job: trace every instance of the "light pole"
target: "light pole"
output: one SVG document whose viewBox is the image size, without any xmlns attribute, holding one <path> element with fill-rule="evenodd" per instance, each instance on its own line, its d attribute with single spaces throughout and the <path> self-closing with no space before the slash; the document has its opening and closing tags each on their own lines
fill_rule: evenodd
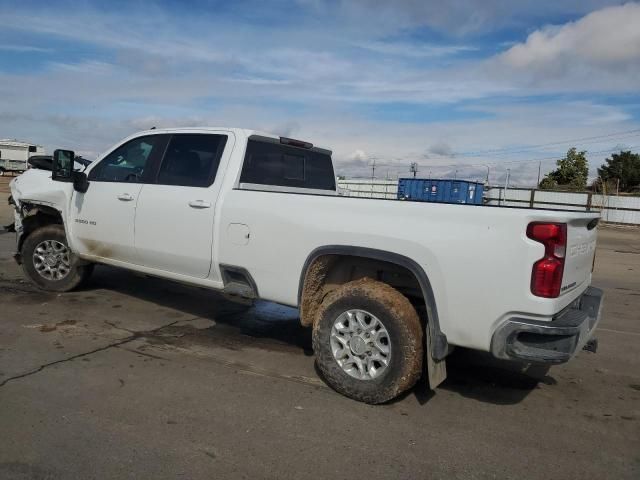
<svg viewBox="0 0 640 480">
<path fill-rule="evenodd" d="M 502 189 L 499 186 L 499 192 L 498 205 L 505 204 L 506 204 L 506 200 L 507 190 L 509 183 L 510 173 L 510 169 L 507 169 L 506 172 L 505 184 L 504 189 L 504 194 L 500 193 Z"/>
<path fill-rule="evenodd" d="M 488 165 L 484 165 L 487 169 L 487 175 L 486 180 L 487 188 L 489 185 L 490 168 L 490 166 Z"/>
<path fill-rule="evenodd" d="M 506 179 L 505 180 L 504 195 L 503 200 L 504 204 L 506 204 L 507 188 L 508 190 L 510 175 L 510 169 L 507 169 Z"/>
</svg>

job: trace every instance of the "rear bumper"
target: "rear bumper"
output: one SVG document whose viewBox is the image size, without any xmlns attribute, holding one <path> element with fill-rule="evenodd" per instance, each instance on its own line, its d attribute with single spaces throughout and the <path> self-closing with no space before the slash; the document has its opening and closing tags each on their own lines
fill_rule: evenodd
<svg viewBox="0 0 640 480">
<path fill-rule="evenodd" d="M 602 290 L 590 286 L 580 298 L 550 321 L 537 321 L 516 317 L 510 318 L 497 329 L 493 336 L 491 344 L 491 352 L 495 357 L 503 359 L 538 363 L 555 364 L 566 362 L 580 350 L 591 337 L 601 317 L 601 313 L 603 294 Z"/>
</svg>

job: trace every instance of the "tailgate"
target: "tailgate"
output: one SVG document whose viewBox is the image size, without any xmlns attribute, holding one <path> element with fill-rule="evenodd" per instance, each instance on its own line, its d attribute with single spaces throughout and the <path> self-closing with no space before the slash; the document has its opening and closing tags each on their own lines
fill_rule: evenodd
<svg viewBox="0 0 640 480">
<path fill-rule="evenodd" d="M 561 290 L 561 296 L 581 286 L 585 281 L 589 281 L 593 265 L 596 245 L 598 217 L 582 217 L 567 221 L 567 247 L 564 271 Z"/>
</svg>

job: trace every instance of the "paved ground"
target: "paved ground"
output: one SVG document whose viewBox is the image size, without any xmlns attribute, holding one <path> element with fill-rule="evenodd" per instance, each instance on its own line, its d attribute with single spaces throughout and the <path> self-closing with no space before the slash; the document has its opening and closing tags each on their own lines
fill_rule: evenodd
<svg viewBox="0 0 640 480">
<path fill-rule="evenodd" d="M 250 310 L 204 291 L 100 266 L 86 290 L 60 295 L 40 292 L 25 282 L 12 259 L 13 235 L 0 235 L 0 479 L 114 478 L 500 478 L 640 478 L 640 230 L 601 229 L 595 283 L 606 290 L 605 318 L 599 330 L 600 350 L 596 355 L 582 351 L 574 361 L 546 372 L 519 371 L 472 352 L 456 351 L 449 361 L 449 379 L 433 394 L 421 386 L 390 405 L 373 407 L 353 402 L 331 391 L 316 377 L 308 330 L 299 327 L 295 310 L 263 303 Z M 8 209 L 0 205 L 0 225 L 8 216 Z"/>
</svg>

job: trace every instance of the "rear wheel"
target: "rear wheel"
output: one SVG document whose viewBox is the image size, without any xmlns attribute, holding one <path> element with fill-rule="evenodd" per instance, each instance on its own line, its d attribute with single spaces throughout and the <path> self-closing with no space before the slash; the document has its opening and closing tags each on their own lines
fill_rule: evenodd
<svg viewBox="0 0 640 480">
<path fill-rule="evenodd" d="M 73 290 L 87 280 L 93 271 L 93 264 L 83 264 L 68 247 L 63 225 L 49 225 L 37 229 L 25 239 L 21 251 L 23 271 L 30 280 L 42 289 L 61 292 Z"/>
<path fill-rule="evenodd" d="M 374 404 L 389 401 L 414 385 L 422 374 L 422 329 L 417 313 L 407 298 L 389 285 L 369 279 L 363 279 L 346 284 L 331 292 L 322 303 L 313 332 L 313 344 L 318 367 L 328 384 L 338 392 L 356 400 Z"/>
</svg>

